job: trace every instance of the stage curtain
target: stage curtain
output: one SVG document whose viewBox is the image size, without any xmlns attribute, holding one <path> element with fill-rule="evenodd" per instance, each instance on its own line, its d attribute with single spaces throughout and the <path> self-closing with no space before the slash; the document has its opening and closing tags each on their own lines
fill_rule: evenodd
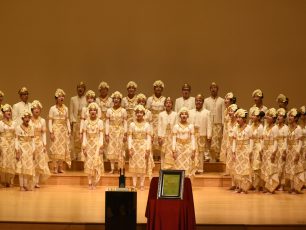
<svg viewBox="0 0 306 230">
<path fill-rule="evenodd" d="M 154 177 L 151 181 L 146 210 L 147 224 L 147 230 L 191 230 L 196 229 L 195 213 L 194 208 L 193 196 L 191 182 L 189 178 L 185 178 L 184 187 L 183 200 L 163 199 L 157 199 L 158 181 L 158 177 Z"/>
</svg>

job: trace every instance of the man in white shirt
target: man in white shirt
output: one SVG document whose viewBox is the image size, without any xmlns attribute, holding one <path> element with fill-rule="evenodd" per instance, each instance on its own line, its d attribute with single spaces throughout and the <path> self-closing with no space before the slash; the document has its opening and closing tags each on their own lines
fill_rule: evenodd
<svg viewBox="0 0 306 230">
<path fill-rule="evenodd" d="M 86 86 L 84 82 L 80 82 L 77 86 L 77 95 L 70 98 L 70 118 L 72 134 L 72 144 L 71 159 L 77 160 L 81 160 L 81 147 L 80 132 L 80 128 L 81 116 L 82 108 L 86 106 L 87 104 L 85 96 Z"/>
<path fill-rule="evenodd" d="M 22 122 L 21 116 L 22 114 L 25 110 L 30 111 L 31 111 L 31 105 L 28 101 L 29 96 L 28 98 L 29 93 L 27 88 L 26 87 L 22 87 L 18 92 L 18 93 L 20 97 L 20 102 L 17 103 L 13 105 L 12 110 L 13 108 L 12 115 L 13 120 L 17 122 L 17 124 L 21 124 Z"/>
<path fill-rule="evenodd" d="M 195 98 L 190 96 L 191 90 L 191 86 L 189 84 L 185 83 L 182 87 L 182 97 L 176 99 L 175 104 L 175 112 L 177 112 L 178 113 L 182 107 L 185 107 L 189 109 L 190 110 L 195 108 Z"/>
<path fill-rule="evenodd" d="M 221 147 L 223 128 L 224 118 L 224 109 L 225 111 L 224 99 L 218 96 L 218 86 L 214 81 L 210 86 L 210 92 L 211 96 L 204 99 L 204 108 L 210 111 L 211 112 L 212 132 L 212 138 L 210 148 L 210 157 L 211 157 L 213 161 L 219 161 L 219 159 Z M 209 161 L 209 158 L 204 160 Z"/>
<path fill-rule="evenodd" d="M 203 173 L 204 171 L 204 156 L 205 154 L 205 159 L 209 159 L 209 156 L 207 150 L 207 145 L 209 145 L 211 140 L 212 134 L 212 127 L 210 111 L 204 108 L 203 107 L 204 100 L 204 96 L 200 94 L 198 94 L 195 98 L 195 109 L 190 110 L 189 115 L 189 122 L 194 125 L 195 136 L 196 140 L 196 153 L 195 162 L 196 172 L 199 173 Z"/>
</svg>

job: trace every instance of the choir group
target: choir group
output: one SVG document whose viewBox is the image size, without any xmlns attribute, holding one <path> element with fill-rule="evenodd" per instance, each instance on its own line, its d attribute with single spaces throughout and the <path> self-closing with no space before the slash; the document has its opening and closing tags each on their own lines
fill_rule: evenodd
<svg viewBox="0 0 306 230">
<path fill-rule="evenodd" d="M 4 94 L 0 90 L 0 162 L 1 186 L 12 187 L 15 174 L 19 176 L 20 190 L 25 191 L 40 187 L 39 182 L 49 177 L 51 173 L 63 173 L 64 163 L 70 166 L 72 160 L 84 161 L 84 171 L 88 176 L 89 188 L 94 190 L 104 172 L 104 161 L 110 161 L 110 174 L 124 167 L 127 159 L 129 163 L 128 171 L 132 174 L 134 188 L 139 180 L 139 188 L 144 189 L 145 176 L 151 178 L 155 160 L 160 160 L 162 169 L 176 169 L 185 170 L 185 174 L 190 177 L 204 172 L 204 162 L 223 162 L 226 166 L 226 174 L 232 178 L 231 190 L 241 193 L 248 193 L 250 189 L 270 194 L 278 190 L 285 190 L 291 193 L 300 194 L 305 185 L 306 157 L 305 137 L 306 133 L 306 117 L 305 106 L 288 110 L 288 98 L 281 93 L 277 98 L 277 109 L 264 107 L 263 94 L 259 88 L 252 93 L 255 104 L 248 111 L 237 106 L 236 98 L 232 92 L 226 94 L 224 99 L 218 95 L 218 85 L 213 82 L 210 86 L 210 96 L 206 98 L 201 94 L 191 97 L 191 86 L 187 84 L 182 85 L 182 97 L 172 100 L 172 98 L 163 96 L 164 83 L 159 80 L 153 83 L 153 95 L 147 98 L 143 93 L 136 94 L 137 84 L 131 80 L 127 85 L 127 97 L 117 91 L 109 95 L 109 85 L 105 82 L 100 82 L 98 98 L 93 90 L 86 91 L 86 85 L 81 81 L 77 86 L 77 95 L 71 98 L 69 112 L 64 103 L 65 93 L 61 88 L 55 91 L 55 104 L 49 109 L 48 128 L 45 120 L 41 116 L 42 104 L 37 100 L 28 103 L 28 90 L 24 87 L 19 90 L 20 101 L 12 106 L 3 103 Z M 47 132 L 49 132 L 50 144 L 47 150 Z"/>
</svg>

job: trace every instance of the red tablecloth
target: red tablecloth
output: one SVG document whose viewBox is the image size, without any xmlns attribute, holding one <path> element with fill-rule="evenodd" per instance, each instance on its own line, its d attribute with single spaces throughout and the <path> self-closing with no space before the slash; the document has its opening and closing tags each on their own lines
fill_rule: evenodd
<svg viewBox="0 0 306 230">
<path fill-rule="evenodd" d="M 192 230 L 196 229 L 195 213 L 194 208 L 193 196 L 191 182 L 189 178 L 185 178 L 184 187 L 183 200 L 163 199 L 157 199 L 158 181 L 158 177 L 154 177 L 151 181 L 146 210 L 147 224 L 147 230 Z"/>
</svg>

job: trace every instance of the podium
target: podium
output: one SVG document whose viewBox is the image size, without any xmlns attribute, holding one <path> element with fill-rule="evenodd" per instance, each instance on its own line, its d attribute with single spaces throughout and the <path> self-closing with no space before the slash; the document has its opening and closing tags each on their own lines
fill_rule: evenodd
<svg viewBox="0 0 306 230">
<path fill-rule="evenodd" d="M 125 230 L 127 229 L 136 230 L 137 214 L 137 192 L 133 191 L 105 191 L 105 230 Z"/>
<path fill-rule="evenodd" d="M 162 230 L 166 229 L 173 230 L 171 229 L 180 230 L 195 230 L 196 226 L 194 206 L 191 182 L 189 178 L 185 178 L 184 183 L 184 191 L 182 200 L 178 199 L 157 199 L 158 181 L 158 177 L 154 177 L 151 181 L 146 210 L 147 224 L 147 230 Z"/>
</svg>

